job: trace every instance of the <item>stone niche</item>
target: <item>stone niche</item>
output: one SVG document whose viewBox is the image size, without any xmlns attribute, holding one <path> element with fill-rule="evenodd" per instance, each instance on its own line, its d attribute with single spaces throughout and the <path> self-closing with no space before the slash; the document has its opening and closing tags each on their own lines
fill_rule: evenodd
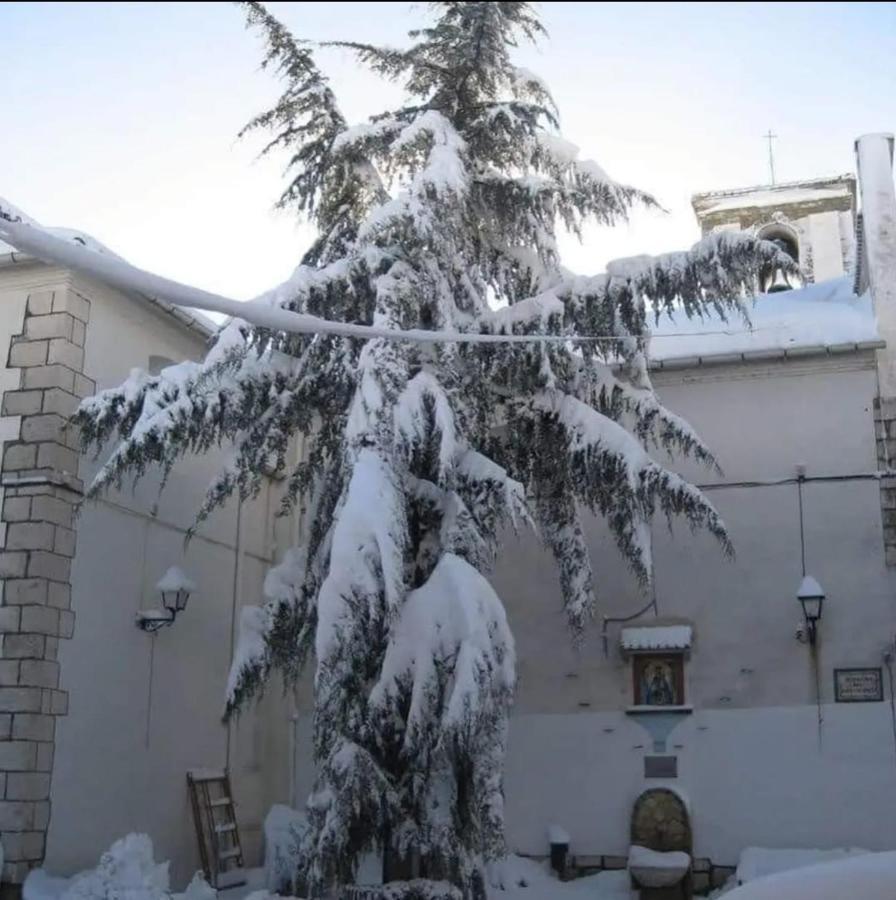
<svg viewBox="0 0 896 900">
<path fill-rule="evenodd" d="M 683 852 L 692 856 L 693 842 L 689 815 L 685 804 L 680 796 L 673 790 L 658 787 L 646 790 L 636 800 L 632 814 L 630 832 L 631 843 L 659 852 Z M 641 888 L 640 894 L 641 900 L 668 900 L 692 897 L 692 879 L 689 873 L 680 884 L 665 888 Z"/>
</svg>

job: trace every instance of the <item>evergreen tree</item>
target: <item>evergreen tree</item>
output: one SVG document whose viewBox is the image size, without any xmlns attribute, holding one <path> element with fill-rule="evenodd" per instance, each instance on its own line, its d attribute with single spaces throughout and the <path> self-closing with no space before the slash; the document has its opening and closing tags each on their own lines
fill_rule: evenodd
<svg viewBox="0 0 896 900">
<path fill-rule="evenodd" d="M 659 405 L 646 366 L 651 313 L 738 310 L 763 268 L 794 264 L 772 244 L 731 232 L 710 236 L 687 252 L 613 263 L 606 274 L 580 278 L 561 268 L 555 236 L 559 226 L 578 234 L 584 222 L 618 223 L 634 203 L 654 204 L 649 196 L 616 182 L 557 133 L 557 110 L 545 84 L 510 61 L 517 40 L 538 37 L 543 29 L 525 2 L 437 3 L 434 25 L 414 33 L 406 50 L 344 42 L 374 72 L 404 84 L 408 103 L 350 128 L 307 43 L 297 40 L 258 3 L 244 3 L 248 20 L 266 36 L 266 61 L 286 82 L 278 103 L 247 126 L 274 133 L 267 150 L 286 149 L 294 174 L 279 202 L 310 217 L 320 234 L 289 281 L 256 301 L 331 319 L 391 328 L 515 335 L 548 334 L 569 340 L 510 343 L 413 342 L 271 332 L 235 319 L 224 327 L 204 362 L 175 365 L 154 376 L 136 372 L 126 384 L 85 401 L 77 416 L 86 444 L 118 443 L 91 488 L 94 493 L 157 466 L 167 473 L 180 457 L 226 444 L 234 449 L 198 514 L 199 522 L 234 493 L 245 499 L 257 493 L 272 462 L 289 473 L 284 513 L 301 497 L 307 506 L 307 538 L 267 576 L 265 607 L 247 610 L 227 692 L 230 713 L 259 691 L 273 668 L 294 680 L 313 652 L 317 782 L 308 803 L 309 827 L 296 866 L 312 895 L 354 880 L 359 855 L 371 848 L 418 858 L 422 880 L 390 888 L 391 895 L 470 897 L 481 893 L 483 864 L 504 854 L 501 771 L 514 679 L 514 647 L 501 602 L 485 578 L 506 528 L 534 526 L 556 558 L 563 601 L 574 636 L 593 616 L 596 590 L 580 519 L 582 509 L 604 516 L 626 561 L 644 582 L 650 571 L 649 521 L 657 510 L 709 530 L 727 547 L 724 525 L 702 493 L 650 457 L 654 447 L 712 464 L 712 456 L 685 423 Z M 297 434 L 305 436 L 302 460 L 292 457 Z"/>
</svg>

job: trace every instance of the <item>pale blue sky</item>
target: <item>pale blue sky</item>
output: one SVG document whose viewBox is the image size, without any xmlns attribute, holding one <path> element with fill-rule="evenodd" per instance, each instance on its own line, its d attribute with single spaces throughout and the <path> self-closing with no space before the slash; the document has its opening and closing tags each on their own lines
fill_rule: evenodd
<svg viewBox="0 0 896 900">
<path fill-rule="evenodd" d="M 241 11 L 226 3 L 5 3 L 0 6 L 3 128 L 0 140 L 0 194 L 45 223 L 87 230 L 138 266 L 238 298 L 249 297 L 289 275 L 309 238 L 291 213 L 274 213 L 284 159 L 254 160 L 261 140 L 236 141 L 241 125 L 275 98 L 279 85 L 259 69 L 261 42 L 243 28 Z M 546 3 L 540 7 L 550 38 L 519 53 L 519 62 L 546 78 L 560 106 L 564 134 L 617 178 L 655 193 L 670 215 L 638 215 L 629 227 L 590 230 L 583 246 L 565 243 L 567 265 L 591 273 L 615 256 L 679 249 L 698 237 L 688 198 L 695 191 L 767 182 L 767 150 L 761 136 L 770 126 L 780 137 L 775 146 L 779 181 L 853 171 L 853 139 L 863 132 L 896 130 L 896 3 L 680 4 Z M 270 8 L 300 36 L 320 40 L 339 38 L 396 43 L 427 16 L 424 3 L 270 3 Z M 356 69 L 347 54 L 331 50 L 320 54 L 351 121 L 400 99 L 398 89 Z"/>
</svg>

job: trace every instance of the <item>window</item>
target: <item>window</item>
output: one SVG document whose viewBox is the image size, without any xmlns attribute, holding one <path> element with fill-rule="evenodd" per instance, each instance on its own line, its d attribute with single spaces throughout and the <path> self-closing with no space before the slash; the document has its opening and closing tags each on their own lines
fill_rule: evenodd
<svg viewBox="0 0 896 900">
<path fill-rule="evenodd" d="M 684 689 L 683 655 L 679 653 L 674 655 L 639 654 L 633 657 L 634 702 L 635 706 L 681 706 L 685 704 Z"/>
</svg>

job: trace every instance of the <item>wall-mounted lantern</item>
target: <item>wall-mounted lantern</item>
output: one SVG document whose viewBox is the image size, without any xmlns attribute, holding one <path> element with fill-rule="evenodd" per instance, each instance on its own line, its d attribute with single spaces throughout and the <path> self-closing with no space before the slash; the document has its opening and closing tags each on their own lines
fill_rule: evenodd
<svg viewBox="0 0 896 900">
<path fill-rule="evenodd" d="M 798 588 L 797 597 L 801 605 L 806 627 L 806 637 L 801 637 L 801 640 L 806 641 L 813 647 L 816 643 L 817 625 L 822 615 L 823 605 L 825 598 L 825 593 L 816 579 L 809 575 L 805 575 Z"/>
<path fill-rule="evenodd" d="M 171 566 L 155 586 L 161 595 L 163 610 L 152 610 L 138 611 L 136 619 L 137 627 L 144 631 L 152 633 L 158 631 L 161 627 L 170 626 L 175 621 L 177 614 L 185 609 L 191 592 L 195 590 L 195 585 L 189 577 L 177 566 Z"/>
</svg>

